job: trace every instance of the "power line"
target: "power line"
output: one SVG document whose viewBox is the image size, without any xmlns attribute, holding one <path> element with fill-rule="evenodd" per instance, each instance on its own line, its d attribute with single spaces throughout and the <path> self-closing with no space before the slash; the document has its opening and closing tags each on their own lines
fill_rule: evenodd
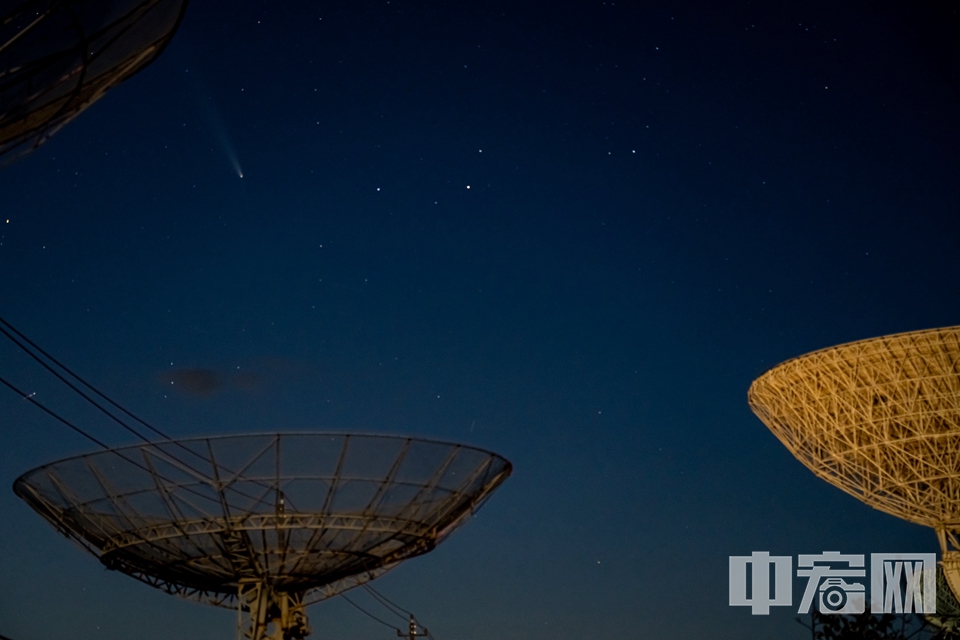
<svg viewBox="0 0 960 640">
<path fill-rule="evenodd" d="M 26 394 L 21 390 L 0 376 L 0 382 L 22 397 L 24 400 L 29 402 L 71 429 L 105 449 L 110 449 L 107 445 L 70 422 L 34 399 L 32 394 Z"/>
<path fill-rule="evenodd" d="M 358 605 L 348 598 L 345 594 L 341 593 L 340 596 L 350 604 L 356 608 L 369 617 L 383 625 L 396 631 L 400 634 L 400 630 L 367 611 Z"/>
<path fill-rule="evenodd" d="M 105 394 L 77 374 L 13 326 L 9 321 L 0 316 L 0 332 L 44 368 L 85 400 L 128 431 L 146 443 L 151 442 L 139 432 L 98 402 L 85 393 L 47 362 L 33 351 L 34 350 L 72 378 L 114 407 L 172 444 L 204 462 L 210 462 L 200 454 L 179 442 L 133 413 Z M 60 421 L 96 443 L 105 449 L 109 447 L 38 403 L 32 402 Z M 168 453 L 173 460 L 198 473 L 202 472 L 184 461 Z M 29 398 L 25 394 L 18 392 L 23 398 Z M 13 389 L 9 383 L 4 382 Z"/>
<path fill-rule="evenodd" d="M 122 450 L 112 449 L 107 445 L 34 399 L 32 394 L 28 395 L 4 378 L 0 377 L 0 382 L 29 402 L 71 429 L 90 440 L 107 451 L 134 465 L 136 467 L 151 474 L 155 472 L 134 458 L 128 457 Z M 189 487 L 181 487 L 182 491 L 204 498 L 208 496 Z M 156 477 L 172 483 L 176 481 L 157 473 Z M 246 497 L 254 497 L 239 491 L 237 492 Z M 188 468 L 193 468 L 178 460 Z M 1 635 L 0 640 L 5 640 Z M 172 455 L 172 459 L 176 460 Z"/>
<path fill-rule="evenodd" d="M 0 323 L 41 354 L 83 385 L 105 400 L 110 404 L 158 435 L 169 440 L 169 436 L 160 430 L 133 413 L 100 391 L 51 355 L 17 329 L 5 319 L 0 316 Z"/>
<path fill-rule="evenodd" d="M 33 350 L 45 357 L 57 367 L 85 387 L 89 389 L 112 405 L 147 427 L 165 439 L 170 439 L 167 435 L 140 419 L 87 382 L 44 350 L 0 316 L 0 332 L 49 372 L 88 402 L 125 429 L 144 441 L 149 441 L 146 437 L 112 413 L 80 389 L 36 353 Z"/>
<path fill-rule="evenodd" d="M 406 621 L 408 616 L 413 620 L 414 614 L 394 602 L 388 598 L 369 584 L 364 584 L 363 586 L 380 604 L 399 617 Z M 423 630 L 423 635 L 432 640 L 436 640 L 426 627 L 420 625 Z M 402 615 L 397 612 L 402 612 L 407 615 Z"/>
<path fill-rule="evenodd" d="M 380 604 L 405 621 L 407 620 L 407 615 L 413 615 L 412 613 L 395 604 L 368 584 L 364 584 L 363 586 Z"/>
<path fill-rule="evenodd" d="M 149 440 L 73 384 L 51 365 L 31 350 L 38 352 L 74 379 L 110 404 L 159 435 L 173 445 L 206 463 L 213 463 L 199 453 L 170 437 L 131 412 L 89 383 L 26 336 L 5 319 L 0 316 L 0 334 L 2 334 L 49 372 L 88 402 L 143 441 L 150 444 Z M 71 429 L 108 451 L 112 450 L 108 445 L 61 416 L 34 399 L 34 393 L 27 394 L 5 379 L 0 378 L 0 382 L 29 402 Z M 207 474 L 169 452 L 167 456 L 203 477 Z M 154 472 L 124 455 L 114 451 L 119 456 L 151 474 Z M 248 498 L 256 497 L 235 487 L 237 493 Z M 173 482 L 170 478 L 156 473 L 158 478 Z"/>
</svg>

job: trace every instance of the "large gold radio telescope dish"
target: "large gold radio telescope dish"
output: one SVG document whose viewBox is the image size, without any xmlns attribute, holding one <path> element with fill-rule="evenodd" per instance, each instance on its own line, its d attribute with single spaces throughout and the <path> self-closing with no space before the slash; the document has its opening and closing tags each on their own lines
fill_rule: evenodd
<svg viewBox="0 0 960 640">
<path fill-rule="evenodd" d="M 936 530 L 944 556 L 943 566 L 954 591 L 960 593 L 960 427 L 960 327 L 947 327 L 873 338 L 819 350 L 781 363 L 755 380 L 748 392 L 749 406 L 787 448 L 816 475 L 874 508 Z"/>
</svg>

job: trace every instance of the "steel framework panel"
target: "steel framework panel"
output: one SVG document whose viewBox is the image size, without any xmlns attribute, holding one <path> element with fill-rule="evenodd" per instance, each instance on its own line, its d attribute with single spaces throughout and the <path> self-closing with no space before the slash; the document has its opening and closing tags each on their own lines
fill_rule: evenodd
<svg viewBox="0 0 960 640">
<path fill-rule="evenodd" d="M 749 406 L 791 452 L 819 477 L 881 511 L 942 531 L 955 531 L 960 525 L 960 327 L 949 327 L 879 337 L 819 350 L 787 361 L 767 371 L 752 384 L 748 393 Z"/>
</svg>

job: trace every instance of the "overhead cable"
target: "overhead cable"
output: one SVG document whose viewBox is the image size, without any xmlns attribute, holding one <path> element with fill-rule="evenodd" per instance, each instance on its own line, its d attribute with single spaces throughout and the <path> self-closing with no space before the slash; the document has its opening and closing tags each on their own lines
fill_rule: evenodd
<svg viewBox="0 0 960 640">
<path fill-rule="evenodd" d="M 29 402 L 68 427 L 106 450 L 110 448 L 104 443 L 67 420 L 34 399 L 34 394 L 26 394 L 21 390 L 0 376 L 0 382 L 22 397 L 25 401 Z M 1 636 L 0 640 L 3 640 Z"/>
<path fill-rule="evenodd" d="M 400 629 L 386 622 L 362 608 L 351 600 L 344 594 L 340 593 L 339 595 L 350 604 L 357 609 L 372 619 L 389 628 L 393 629 L 399 633 L 401 633 Z"/>
</svg>

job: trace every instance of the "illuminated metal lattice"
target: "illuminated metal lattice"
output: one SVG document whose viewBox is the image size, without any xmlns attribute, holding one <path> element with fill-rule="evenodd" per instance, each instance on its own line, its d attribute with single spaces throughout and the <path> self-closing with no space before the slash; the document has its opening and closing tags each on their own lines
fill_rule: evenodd
<svg viewBox="0 0 960 640">
<path fill-rule="evenodd" d="M 875 338 L 824 349 L 789 360 L 766 372 L 752 384 L 747 396 L 752 409 L 790 451 L 815 474 L 878 509 L 913 522 L 940 529 L 960 527 L 960 326 Z"/>
<path fill-rule="evenodd" d="M 960 327 L 948 327 L 879 337 L 819 350 L 787 361 L 767 371 L 752 384 L 748 393 L 749 406 L 792 453 L 819 477 L 877 509 L 936 530 L 943 554 L 943 570 L 955 593 L 960 593 L 960 468 Z"/>
</svg>

